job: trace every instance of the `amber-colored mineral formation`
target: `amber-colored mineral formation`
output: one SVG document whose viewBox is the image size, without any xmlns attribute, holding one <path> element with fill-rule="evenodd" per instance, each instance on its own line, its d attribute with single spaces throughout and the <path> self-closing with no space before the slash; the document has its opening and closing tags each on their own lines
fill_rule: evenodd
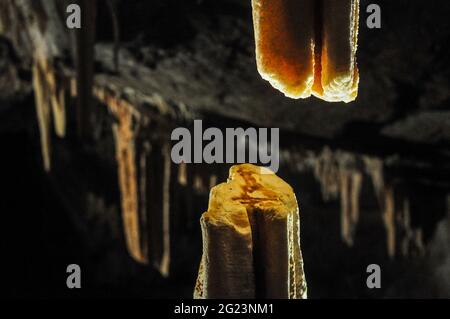
<svg viewBox="0 0 450 319">
<path fill-rule="evenodd" d="M 137 180 L 137 171 L 135 159 L 135 152 L 134 135 L 132 123 L 133 119 L 132 115 L 126 108 L 122 107 L 119 112 L 119 124 L 114 127 L 114 133 L 116 144 L 116 156 L 118 164 L 118 168 L 119 184 L 121 192 L 122 213 L 126 242 L 129 251 L 132 257 L 142 263 L 148 263 L 147 248 L 147 241 L 142 232 L 139 216 L 139 194 Z"/>
<path fill-rule="evenodd" d="M 356 60 L 359 16 L 359 0 L 252 0 L 256 48 L 256 57 L 258 70 L 262 77 L 270 82 L 272 86 L 284 93 L 287 97 L 296 98 L 306 98 L 313 95 L 329 102 L 349 102 L 356 99 L 358 90 L 359 76 Z"/>
<path fill-rule="evenodd" d="M 305 98 L 311 96 L 314 77 L 314 0 L 252 0 L 255 34 L 257 66 L 262 77 L 270 82 L 272 86 L 283 92 L 286 96 L 294 98 Z"/>
<path fill-rule="evenodd" d="M 40 134 L 42 154 L 45 171 L 50 171 L 51 167 L 51 138 L 52 116 L 53 113 L 53 122 L 56 135 L 61 138 L 65 137 L 66 129 L 66 112 L 65 99 L 66 83 L 64 79 L 58 77 L 53 65 L 46 59 L 36 57 L 33 66 L 33 86 L 35 94 L 35 102 Z"/>
<path fill-rule="evenodd" d="M 249 164 L 244 164 L 231 167 L 228 181 L 211 188 L 208 211 L 202 215 L 201 220 L 203 239 L 203 253 L 194 294 L 194 298 L 306 298 L 307 291 L 300 245 L 300 230 L 299 211 L 295 195 L 291 187 L 269 170 Z"/>
</svg>

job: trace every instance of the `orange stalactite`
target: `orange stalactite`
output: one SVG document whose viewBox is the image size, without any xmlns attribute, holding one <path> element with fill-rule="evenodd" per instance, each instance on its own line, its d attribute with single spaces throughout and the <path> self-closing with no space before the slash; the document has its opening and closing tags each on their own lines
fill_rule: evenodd
<svg viewBox="0 0 450 319">
<path fill-rule="evenodd" d="M 151 264 L 165 277 L 169 276 L 171 256 L 170 227 L 170 204 L 171 168 L 170 147 L 168 143 L 163 143 L 160 149 L 139 138 L 138 124 L 145 120 L 132 104 L 118 97 L 103 88 L 94 85 L 94 96 L 102 103 L 107 106 L 109 111 L 115 116 L 118 122 L 114 127 L 116 147 L 116 157 L 118 168 L 119 184 L 121 195 L 122 216 L 127 247 L 131 256 L 140 263 Z M 162 161 L 162 169 L 152 176 L 154 180 L 149 180 L 149 172 L 155 170 L 151 166 L 157 164 L 151 160 L 155 156 Z M 150 193 L 160 195 L 148 197 Z"/>
<path fill-rule="evenodd" d="M 41 147 L 45 171 L 50 171 L 51 167 L 51 137 L 52 117 L 53 119 L 53 125 L 57 136 L 63 138 L 66 133 L 66 108 L 65 101 L 66 83 L 65 79 L 59 77 L 53 65 L 46 59 L 36 57 L 33 66 L 33 84 L 35 95 L 35 104 L 41 138 Z"/>
<path fill-rule="evenodd" d="M 147 242 L 140 230 L 139 221 L 139 203 L 138 184 L 135 153 L 135 144 L 134 146 L 135 136 L 133 130 L 133 116 L 122 107 L 117 114 L 119 123 L 114 128 L 116 147 L 116 156 L 118 167 L 119 185 L 121 193 L 122 212 L 122 216 L 127 247 L 132 257 L 142 263 L 148 263 L 147 248 Z"/>
<path fill-rule="evenodd" d="M 255 35 L 257 68 L 262 78 L 270 82 L 272 86 L 291 98 L 307 98 L 313 95 L 328 102 L 350 102 L 356 100 L 359 81 L 359 75 L 356 60 L 359 24 L 359 0 L 260 0 L 252 0 L 253 16 Z"/>
<path fill-rule="evenodd" d="M 51 166 L 51 130 L 50 132 L 51 124 L 51 110 L 48 99 L 48 92 L 47 87 L 43 73 L 38 62 L 35 62 L 33 66 L 33 84 L 34 88 L 35 98 L 36 111 L 40 134 L 41 147 L 41 151 L 45 170 L 50 172 Z"/>
</svg>

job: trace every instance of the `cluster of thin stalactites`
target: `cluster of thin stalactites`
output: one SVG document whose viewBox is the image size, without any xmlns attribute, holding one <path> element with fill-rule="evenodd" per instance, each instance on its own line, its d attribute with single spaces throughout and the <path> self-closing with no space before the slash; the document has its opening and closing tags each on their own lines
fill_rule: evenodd
<svg viewBox="0 0 450 319">
<path fill-rule="evenodd" d="M 358 223 L 364 216 L 360 216 L 360 201 L 362 197 L 361 191 L 364 179 L 369 179 L 373 192 L 378 204 L 378 209 L 381 213 L 381 219 L 386 231 L 387 252 L 390 257 L 400 254 L 406 256 L 412 254 L 421 255 L 425 252 L 422 229 L 412 226 L 411 221 L 410 200 L 408 195 L 400 185 L 388 180 L 385 176 L 383 160 L 368 156 L 359 156 L 355 154 L 337 151 L 333 153 L 329 148 L 325 148 L 318 156 L 314 162 L 314 173 L 321 186 L 323 200 L 327 201 L 339 198 L 341 206 L 341 238 L 348 246 L 353 246 Z"/>
</svg>

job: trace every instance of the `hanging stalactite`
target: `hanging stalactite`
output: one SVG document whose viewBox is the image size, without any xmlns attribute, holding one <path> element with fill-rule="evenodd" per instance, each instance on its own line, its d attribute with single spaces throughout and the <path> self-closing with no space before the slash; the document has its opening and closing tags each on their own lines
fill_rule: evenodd
<svg viewBox="0 0 450 319">
<path fill-rule="evenodd" d="M 49 102 L 48 92 L 47 87 L 43 73 L 38 61 L 35 61 L 33 65 L 33 83 L 35 95 L 35 103 L 39 129 L 40 133 L 41 149 L 42 157 L 43 159 L 44 169 L 48 172 L 51 168 L 51 110 Z"/>
<path fill-rule="evenodd" d="M 133 115 L 123 107 L 119 107 L 117 112 L 119 122 L 114 128 L 114 133 L 116 145 L 116 156 L 118 168 L 119 184 L 121 193 L 122 211 L 122 217 L 127 247 L 132 257 L 142 263 L 148 263 L 147 248 L 147 242 L 145 237 L 142 233 L 140 228 L 139 211 L 139 202 L 138 185 L 135 150 L 135 135 L 133 123 Z"/>
<path fill-rule="evenodd" d="M 371 180 L 374 191 L 380 208 L 382 209 L 384 204 L 383 205 L 384 195 L 385 184 L 384 177 L 383 162 L 381 159 L 367 156 L 363 156 L 364 167 L 365 167 L 364 173 L 368 175 Z"/>
<path fill-rule="evenodd" d="M 403 210 L 400 211 L 397 220 L 398 226 L 402 231 L 403 233 L 400 250 L 403 257 L 412 255 L 423 256 L 425 252 L 425 245 L 423 239 L 423 233 L 422 229 L 418 229 L 412 226 L 411 219 L 411 208 L 409 199 L 403 199 Z"/>
<path fill-rule="evenodd" d="M 118 166 L 119 184 L 121 195 L 121 202 L 125 236 L 128 250 L 131 256 L 140 263 L 151 264 L 164 276 L 168 276 L 170 271 L 171 251 L 171 219 L 170 215 L 171 195 L 172 163 L 170 155 L 170 146 L 168 142 L 159 140 L 151 141 L 143 133 L 149 120 L 138 112 L 132 104 L 115 96 L 110 91 L 94 85 L 94 96 L 116 117 L 118 122 L 114 127 L 114 133 L 116 145 L 116 157 Z M 187 167 L 179 169 L 177 179 L 187 178 Z"/>
<path fill-rule="evenodd" d="M 162 156 L 164 165 L 163 170 L 163 203 L 162 207 L 163 221 L 163 232 L 162 240 L 163 252 L 161 260 L 159 264 L 159 269 L 161 274 L 166 277 L 169 275 L 170 267 L 170 253 L 171 249 L 170 236 L 170 189 L 171 171 L 171 167 L 172 163 L 170 155 L 170 146 L 168 143 L 164 143 L 162 150 Z"/>
<path fill-rule="evenodd" d="M 60 87 L 52 96 L 52 111 L 54 123 L 55 131 L 56 135 L 61 138 L 64 138 L 66 134 L 66 112 L 65 93 L 66 91 L 64 87 Z"/>
<path fill-rule="evenodd" d="M 354 238 L 359 219 L 359 201 L 363 178 L 358 159 L 352 154 L 341 152 L 337 152 L 333 153 L 329 148 L 325 148 L 314 162 L 314 172 L 316 179 L 320 182 L 323 200 L 328 201 L 339 198 L 341 207 L 341 235 L 342 239 L 348 246 L 352 246 L 354 242 Z"/>
<path fill-rule="evenodd" d="M 386 187 L 384 193 L 384 200 L 383 221 L 385 225 L 387 237 L 387 245 L 388 255 L 392 258 L 400 253 L 404 257 L 412 255 L 423 255 L 425 251 L 425 246 L 423 240 L 423 234 L 421 229 L 413 227 L 411 223 L 411 212 L 409 195 L 407 191 L 397 184 L 391 184 Z"/>
<path fill-rule="evenodd" d="M 66 131 L 66 107 L 65 103 L 66 81 L 61 77 L 59 77 L 53 65 L 47 60 L 42 58 L 36 57 L 33 66 L 33 84 L 35 95 L 36 110 L 41 138 L 41 145 L 44 167 L 46 171 L 50 171 L 51 167 L 51 129 L 53 125 L 56 135 L 61 138 L 65 137 Z"/>
<path fill-rule="evenodd" d="M 187 184 L 187 167 L 186 163 L 182 162 L 178 165 L 178 183 L 183 186 L 186 186 Z"/>
<path fill-rule="evenodd" d="M 336 161 L 333 153 L 327 146 L 322 152 L 316 159 L 314 163 L 314 173 L 316 178 L 319 182 L 321 186 L 322 197 L 326 201 L 334 199 L 338 197 L 339 193 L 339 170 L 337 161 Z"/>
<path fill-rule="evenodd" d="M 386 248 L 388 256 L 394 258 L 400 251 L 401 256 L 418 255 L 424 255 L 425 249 L 423 230 L 412 226 L 411 217 L 410 198 L 415 196 L 410 190 L 387 179 L 382 159 L 373 157 L 340 151 L 333 151 L 326 147 L 311 160 L 311 156 L 306 157 L 302 166 L 298 163 L 300 156 L 292 155 L 296 160 L 295 167 L 305 168 L 309 166 L 313 167 L 314 174 L 321 187 L 322 197 L 324 201 L 334 200 L 339 198 L 340 204 L 341 235 L 343 242 L 349 246 L 353 246 L 358 224 L 361 218 L 360 213 L 360 198 L 364 178 L 370 178 L 373 189 L 374 196 L 377 200 L 386 234 Z"/>
<path fill-rule="evenodd" d="M 353 246 L 356 229 L 359 219 L 359 202 L 362 180 L 362 174 L 356 171 L 351 171 L 341 170 L 340 175 L 340 191 L 341 213 L 341 236 L 344 242 L 349 246 Z"/>
<path fill-rule="evenodd" d="M 206 193 L 207 191 L 207 190 L 203 176 L 198 173 L 194 177 L 194 181 L 193 187 L 196 192 L 200 194 Z"/>
<path fill-rule="evenodd" d="M 384 189 L 384 205 L 382 213 L 382 216 L 386 232 L 387 252 L 390 257 L 394 257 L 396 250 L 396 238 L 395 215 L 395 204 L 394 191 L 392 187 L 388 187 Z"/>
</svg>

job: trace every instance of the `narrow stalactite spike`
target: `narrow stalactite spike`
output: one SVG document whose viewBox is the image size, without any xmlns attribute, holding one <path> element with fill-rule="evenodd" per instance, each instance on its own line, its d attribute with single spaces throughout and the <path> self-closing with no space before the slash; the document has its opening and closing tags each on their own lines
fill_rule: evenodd
<svg viewBox="0 0 450 319">
<path fill-rule="evenodd" d="M 357 171 L 350 171 L 342 169 L 340 173 L 340 190 L 341 212 L 341 235 L 344 242 L 349 246 L 353 246 L 356 229 L 359 219 L 359 200 L 362 181 L 362 174 Z"/>
<path fill-rule="evenodd" d="M 66 133 L 66 116 L 65 95 L 65 91 L 63 87 L 56 89 L 56 92 L 52 92 L 52 96 L 51 100 L 53 117 L 55 130 L 56 135 L 61 138 L 64 138 Z"/>
<path fill-rule="evenodd" d="M 348 172 L 345 171 L 340 173 L 340 192 L 341 214 L 341 236 L 343 241 L 349 246 L 353 246 L 353 240 L 351 234 L 351 226 L 352 228 L 351 221 L 350 213 L 349 191 L 350 177 Z"/>
<path fill-rule="evenodd" d="M 51 124 L 51 112 L 49 102 L 48 91 L 44 76 L 41 69 L 38 61 L 35 61 L 33 65 L 33 84 L 35 96 L 35 101 L 38 124 L 40 132 L 41 148 L 42 155 L 44 167 L 45 171 L 49 172 L 51 168 L 51 132 L 50 128 Z"/>
<path fill-rule="evenodd" d="M 170 148 L 169 144 L 165 143 L 162 148 L 162 152 L 164 164 L 163 173 L 163 207 L 162 205 L 163 213 L 163 236 L 162 240 L 163 248 L 163 254 L 161 260 L 160 267 L 160 272 L 163 276 L 167 277 L 169 275 L 170 267 L 170 253 L 171 249 L 170 244 L 170 191 L 171 169 L 171 165 L 172 163 L 170 155 Z"/>
<path fill-rule="evenodd" d="M 392 186 L 390 186 L 385 188 L 384 195 L 384 200 L 383 221 L 385 226 L 386 232 L 387 249 L 389 257 L 393 258 L 396 253 L 396 238 L 395 215 L 395 203 L 394 190 Z"/>
<path fill-rule="evenodd" d="M 378 201 L 380 209 L 383 210 L 384 202 L 384 192 L 385 184 L 384 179 L 383 162 L 379 159 L 366 156 L 363 159 L 366 173 L 370 176 L 376 197 Z"/>
<path fill-rule="evenodd" d="M 119 120 L 119 124 L 114 126 L 114 133 L 116 144 L 116 154 L 118 166 L 119 184 L 121 193 L 122 213 L 125 236 L 128 249 L 132 257 L 139 262 L 144 263 L 148 262 L 147 250 L 145 247 L 145 238 L 142 237 L 139 221 L 139 209 L 138 184 L 136 168 L 135 145 L 135 138 L 132 126 L 132 115 L 125 111 L 120 114 Z"/>
<path fill-rule="evenodd" d="M 77 82 L 76 78 L 71 78 L 70 81 L 70 95 L 72 98 L 77 97 Z"/>
<path fill-rule="evenodd" d="M 178 183 L 183 186 L 186 186 L 187 184 L 187 164 L 183 162 L 181 162 L 178 166 Z"/>
<path fill-rule="evenodd" d="M 359 221 L 360 207 L 360 196 L 363 179 L 363 177 L 361 173 L 357 171 L 353 171 L 351 177 L 351 190 L 350 195 L 351 211 L 352 235 L 353 236 L 354 236 L 356 229 L 356 227 Z"/>
</svg>

